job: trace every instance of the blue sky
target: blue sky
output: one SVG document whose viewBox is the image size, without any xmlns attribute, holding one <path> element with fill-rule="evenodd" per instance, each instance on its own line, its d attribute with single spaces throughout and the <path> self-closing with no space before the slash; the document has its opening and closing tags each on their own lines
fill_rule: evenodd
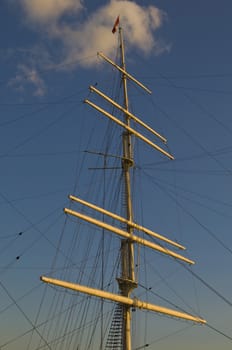
<svg viewBox="0 0 232 350">
<path fill-rule="evenodd" d="M 107 143 L 107 122 L 82 102 L 89 95 L 88 86 L 96 83 L 100 90 L 110 93 L 117 88 L 117 81 L 111 79 L 112 68 L 96 57 L 96 51 L 102 51 L 114 59 L 118 38 L 110 32 L 115 19 L 119 13 L 125 36 L 128 71 L 150 87 L 153 93 L 151 98 L 130 84 L 130 107 L 139 116 L 168 138 L 168 150 L 174 154 L 175 160 L 171 163 L 139 142 L 134 146 L 136 163 L 134 188 L 138 193 L 134 195 L 136 221 L 183 243 L 187 248 L 187 255 L 196 261 L 193 271 L 223 296 L 224 300 L 181 268 L 154 254 L 154 264 L 146 272 L 152 276 L 154 290 L 178 305 L 182 302 L 175 296 L 181 294 L 195 311 L 208 320 L 209 325 L 232 338 L 231 279 L 232 244 L 231 231 L 231 178 L 232 170 L 231 153 L 232 149 L 231 98 L 232 90 L 231 1 L 201 0 L 114 1 L 82 2 L 70 0 L 56 1 L 0 0 L 0 61 L 1 65 L 0 90 L 0 150 L 1 171 L 0 193 L 1 197 L 0 248 L 1 287 L 0 292 L 0 336 L 2 349 L 15 350 L 15 343 L 9 341 L 27 331 L 36 318 L 38 300 L 42 298 L 43 287 L 39 282 L 39 276 L 50 270 L 66 219 L 61 209 L 68 204 L 67 195 L 73 193 L 90 200 L 90 193 L 100 205 L 98 190 L 102 172 L 88 171 L 88 167 L 102 167 L 102 159 L 83 152 L 87 149 L 99 151 L 103 140 Z M 151 349 L 182 348 L 217 349 L 226 350 L 231 348 L 231 340 L 207 327 L 191 327 L 184 331 L 186 324 L 151 315 L 148 340 Z M 24 338 L 19 340 L 17 349 L 25 348 Z M 155 303 L 162 304 L 161 300 L 153 299 Z M 117 152 L 110 144 L 111 153 Z M 39 284 L 33 293 L 28 292 Z M 68 249 L 69 240 L 63 244 Z M 28 298 L 19 298 L 28 293 Z M 172 293 L 169 282 L 176 293 Z M 18 307 L 11 303 L 16 300 Z M 107 174 L 106 181 L 111 181 Z"/>
</svg>

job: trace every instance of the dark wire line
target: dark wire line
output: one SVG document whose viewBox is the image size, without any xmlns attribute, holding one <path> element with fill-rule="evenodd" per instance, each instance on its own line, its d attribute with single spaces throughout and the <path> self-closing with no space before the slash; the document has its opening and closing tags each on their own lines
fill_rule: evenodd
<svg viewBox="0 0 232 350">
<path fill-rule="evenodd" d="M 66 188 L 62 189 L 60 189 L 56 191 L 54 191 L 38 194 L 25 196 L 23 197 L 15 198 L 8 201 L 12 203 L 28 200 L 35 199 L 51 196 L 55 195 L 59 193 L 67 193 L 68 188 L 64 189 Z M 5 204 L 6 201 L 5 200 L 1 202 L 0 201 L 0 205 L 3 204 Z M 5 237 L 14 236 L 18 234 L 13 234 L 8 236 L 5 236 Z M 4 235 L 2 238 L 0 235 L 0 239 L 3 238 L 4 238 Z"/>
<path fill-rule="evenodd" d="M 157 343 L 173 336 L 183 332 L 184 331 L 191 328 L 195 326 L 196 325 L 191 325 L 184 327 L 184 328 L 171 333 L 161 337 L 155 340 L 150 342 L 148 345 L 149 346 L 153 344 Z"/>
<path fill-rule="evenodd" d="M 0 236 L 0 239 L 8 239 L 14 237 L 16 238 L 17 237 L 23 233 L 21 232 L 14 234 L 10 234 L 2 236 Z"/>
<path fill-rule="evenodd" d="M 38 102 L 24 102 L 19 103 L 15 102 L 0 102 L 0 106 L 7 107 L 18 107 L 23 106 L 21 107 L 30 106 L 46 106 L 59 105 L 72 104 L 77 102 L 74 100 L 61 101 L 57 100 L 57 101 Z M 65 99 L 69 97 L 72 97 L 74 94 L 70 96 L 67 96 Z M 4 124 L 3 122 L 0 126 Z"/>
<path fill-rule="evenodd" d="M 59 151 L 55 152 L 31 153 L 10 154 L 4 157 L 7 158 L 16 158 L 33 157 L 45 157 L 65 155 L 70 155 L 77 154 L 77 151 L 75 150 L 73 150 L 68 151 Z"/>
<path fill-rule="evenodd" d="M 191 161 L 196 159 L 200 159 L 210 156 L 204 152 L 201 153 L 195 154 L 194 154 L 190 156 L 186 156 L 178 158 L 175 158 L 175 163 L 180 162 L 187 161 Z M 212 155 L 217 156 L 226 154 L 232 152 L 232 146 L 228 146 L 221 148 L 217 149 L 213 152 L 211 152 Z M 161 161 L 150 163 L 145 163 L 143 167 L 155 166 L 159 165 L 168 164 L 171 162 L 168 160 L 161 160 Z"/>
<path fill-rule="evenodd" d="M 64 63 L 57 64 L 53 64 L 43 69 L 38 69 L 35 71 L 39 74 L 44 74 L 48 73 L 52 71 L 56 71 L 63 68 L 77 65 L 79 63 L 86 60 L 91 59 L 96 56 L 96 52 L 94 55 L 85 56 L 85 57 L 79 59 Z M 25 73 L 20 77 L 26 81 L 31 77 L 33 77 L 34 72 L 32 73 Z M 0 83 L 1 85 L 6 84 L 8 83 L 9 79 L 5 80 L 1 80 Z M 36 69 L 35 67 L 31 67 L 31 69 L 35 70 Z"/>
<path fill-rule="evenodd" d="M 175 260 L 176 262 L 184 268 L 198 280 L 209 289 L 226 303 L 230 306 L 232 306 L 232 303 L 207 282 L 190 268 L 181 262 L 176 259 Z M 171 302 L 166 298 L 153 291 L 151 288 L 146 287 L 141 284 L 138 285 L 152 294 L 153 294 L 174 307 L 185 312 L 186 312 L 184 309 Z M 207 320 L 206 326 L 214 331 L 219 334 L 232 341 L 232 337 L 215 327 L 211 325 L 210 325 Z M 154 240 L 153 237 L 152 240 Z"/>
<path fill-rule="evenodd" d="M 182 94 L 188 99 L 188 100 L 205 114 L 216 122 L 227 132 L 231 135 L 232 134 L 232 130 L 226 125 L 215 117 L 213 113 L 208 111 L 202 104 L 197 101 L 195 101 L 192 97 L 185 93 Z M 228 172 L 228 174 L 232 175 L 232 170 L 229 169 L 225 167 L 223 163 L 216 158 L 212 152 L 210 152 L 201 144 L 180 125 L 179 123 L 175 122 L 179 129 L 183 131 L 185 135 L 186 135 L 211 158 L 215 160 L 218 165 Z M 164 111 L 161 107 L 156 104 L 155 103 L 153 98 L 152 100 L 154 105 L 160 110 L 163 115 L 174 123 L 174 122 L 170 117 L 168 113 Z M 160 74 L 160 77 L 165 80 L 169 82 L 171 86 L 175 87 L 176 86 L 171 80 L 171 79 L 166 77 L 162 74 Z"/>
<path fill-rule="evenodd" d="M 187 266 L 181 263 L 182 262 L 177 262 L 181 265 L 190 273 L 205 286 L 221 299 L 228 305 L 231 307 L 232 307 L 232 302 L 223 295 L 218 291 L 210 284 L 207 282 L 198 274 L 192 270 Z"/>
<path fill-rule="evenodd" d="M 217 333 L 232 341 L 232 337 L 219 330 L 213 326 L 207 323 L 206 322 L 206 326 Z"/>
<path fill-rule="evenodd" d="M 166 298 L 155 292 L 150 288 L 148 288 L 142 285 L 143 284 L 137 284 L 148 292 L 156 296 L 170 305 L 183 312 L 187 313 L 188 312 L 184 309 L 175 304 Z M 171 291 L 175 292 L 176 296 L 178 296 L 180 298 L 176 293 L 174 290 Z M 194 312 L 195 312 L 193 308 L 190 309 Z M 182 301 L 186 304 L 184 300 L 182 298 Z"/>
<path fill-rule="evenodd" d="M 0 254 L 5 253 L 9 247 L 12 247 L 13 243 L 14 243 L 18 240 L 21 235 L 22 237 L 23 232 L 21 232 L 13 236 L 14 238 L 13 238 L 5 245 L 1 247 Z M 12 236 L 11 234 L 9 237 L 10 239 Z"/>
<path fill-rule="evenodd" d="M 225 213 L 215 209 L 196 200 L 189 197 L 184 196 L 183 194 L 177 193 L 177 190 L 174 190 L 172 189 L 173 185 L 165 181 L 156 178 L 158 182 L 166 185 L 172 188 L 168 190 L 175 195 L 179 194 L 178 195 L 178 197 L 180 197 L 185 200 L 191 201 L 192 203 L 197 204 L 197 205 L 207 209 L 212 212 L 224 217 L 231 218 L 232 216 L 231 214 L 225 214 Z M 180 186 L 175 185 L 176 189 L 178 188 L 178 189 L 182 190 L 182 192 L 191 194 L 197 196 L 201 198 L 207 199 L 209 201 L 216 203 L 218 203 L 225 206 L 230 207 L 232 206 L 232 204 L 222 202 L 208 196 L 203 196 L 196 192 L 185 189 Z"/>
<path fill-rule="evenodd" d="M 195 191 L 190 190 L 187 188 L 185 188 L 176 184 L 175 183 L 175 188 L 176 188 L 182 191 L 182 192 L 189 193 L 196 196 L 200 198 L 206 199 L 211 202 L 215 202 L 223 206 L 228 207 L 232 207 L 232 203 L 225 202 L 217 199 L 217 198 L 209 196 L 205 194 L 199 193 Z M 172 184 L 168 182 L 158 178 L 157 181 L 162 182 L 164 184 L 170 186 L 168 187 L 172 187 Z"/>
<path fill-rule="evenodd" d="M 165 85 L 160 85 L 159 83 L 159 87 L 172 88 L 184 90 L 194 91 L 199 92 L 206 92 L 218 94 L 225 95 L 231 95 L 232 93 L 232 91 L 230 90 L 215 90 L 207 88 L 192 87 L 188 87 L 176 85 L 175 86 Z"/>
<path fill-rule="evenodd" d="M 33 111 L 23 113 L 23 114 L 11 120 L 3 122 L 0 123 L 0 127 L 6 126 L 16 122 L 19 120 L 21 120 L 27 117 L 38 113 L 42 111 L 44 111 L 50 108 L 51 104 L 43 104 L 43 107 L 40 108 Z M 57 103 L 64 103 L 67 99 L 76 95 L 83 91 L 83 89 L 79 91 L 67 96 L 65 96 L 61 98 L 54 102 Z"/>
<path fill-rule="evenodd" d="M 208 175 L 217 176 L 228 176 L 231 174 L 228 174 L 228 170 L 212 170 L 194 169 L 176 168 L 174 169 L 157 167 L 155 166 L 153 167 L 142 167 L 145 169 L 152 169 L 158 171 L 164 172 L 168 172 L 190 174 Z"/>
<path fill-rule="evenodd" d="M 206 149 L 203 145 L 196 140 L 186 129 L 181 126 L 180 125 L 179 123 L 175 122 L 177 124 L 175 126 L 179 128 L 180 131 L 181 129 L 183 133 L 197 145 L 200 149 L 204 151 L 205 155 L 206 154 L 212 159 L 222 168 L 229 174 L 227 175 L 232 175 L 232 170 L 226 167 L 222 162 L 218 160 L 214 154 Z M 173 124 L 174 122 L 170 117 L 169 114 L 156 104 L 155 103 L 153 99 L 153 102 L 165 117 L 169 119 Z"/>
<path fill-rule="evenodd" d="M 31 220 L 23 213 L 10 201 L 9 201 L 7 197 L 0 192 L 0 196 L 16 211 L 19 215 L 25 219 L 25 221 L 29 223 L 29 227 L 24 230 L 23 233 L 31 228 L 35 229 L 55 250 L 58 249 L 54 243 L 39 229 L 38 229 L 37 225 L 38 223 L 34 224 L 36 223 L 31 222 Z M 71 262 L 72 262 L 70 258 L 64 252 L 59 249 L 59 250 L 63 256 Z M 45 218 L 46 218 L 52 214 L 48 214 L 50 215 L 46 215 Z M 57 209 L 56 208 L 53 212 L 57 211 Z M 40 222 L 44 220 L 44 217 L 43 219 L 38 222 Z"/>
<path fill-rule="evenodd" d="M 202 112 L 206 115 L 211 119 L 212 119 L 218 124 L 227 132 L 231 135 L 232 133 L 232 131 L 228 125 L 224 124 L 221 120 L 217 119 L 213 113 L 208 111 L 204 105 L 203 107 L 203 104 L 198 101 L 197 101 L 191 96 L 186 93 L 183 92 L 183 95 L 194 105 Z M 172 87 L 176 88 L 176 86 L 172 81 L 171 79 L 166 77 L 162 74 L 160 74 L 162 78 L 169 82 L 171 86 Z"/>
<path fill-rule="evenodd" d="M 193 79 L 218 78 L 225 78 L 232 77 L 232 73 L 214 73 L 210 74 L 203 74 L 185 75 L 164 75 L 169 79 Z M 138 76 L 141 78 L 150 79 L 162 79 L 163 81 L 163 77 L 158 74 L 156 75 L 142 76 Z"/>
<path fill-rule="evenodd" d="M 57 118 L 49 123 L 45 126 L 35 132 L 34 133 L 23 140 L 6 152 L 0 155 L 0 158 L 4 158 L 9 156 L 12 152 L 23 146 L 27 143 L 34 139 L 40 135 L 45 131 L 46 131 L 53 126 L 63 119 L 63 117 L 67 115 L 67 111 L 66 111 L 62 113 L 57 117 Z M 69 113 L 72 110 L 74 110 L 73 106 L 72 108 L 69 109 Z"/>
<path fill-rule="evenodd" d="M 2 282 L 1 280 L 0 283 L 0 284 L 2 288 L 5 292 L 9 298 L 14 304 L 16 307 L 35 331 L 43 342 L 44 342 L 49 349 L 52 350 L 52 349 L 46 340 L 41 334 L 30 319 L 19 305 L 13 297 L 9 292 L 7 288 L 6 288 Z"/>
<path fill-rule="evenodd" d="M 62 313 L 64 313 L 69 309 L 73 306 L 72 305 L 70 306 L 69 306 L 64 310 L 58 313 L 53 317 L 38 324 L 37 326 L 31 328 L 23 333 L 22 333 L 14 338 L 9 340 L 5 343 L 0 345 L 0 349 L 12 343 L 26 335 L 34 330 L 35 327 L 38 328 L 39 328 L 45 325 L 50 321 L 54 320 L 54 319 L 62 316 Z M 40 285 L 35 286 L 33 289 L 44 285 L 40 282 Z M 81 301 L 78 302 L 77 305 L 82 303 L 84 298 L 82 298 Z M 51 344 L 57 340 L 55 338 L 55 340 L 48 342 Z M 11 306 L 15 305 L 15 302 L 11 302 L 13 303 L 9 305 Z M 39 347 L 39 349 L 44 347 L 46 345 L 43 345 Z M 55 287 L 51 286 L 49 288 L 56 289 Z M 21 301 L 21 298 L 17 300 L 17 303 L 20 299 Z M 71 331 L 73 332 L 77 331 L 75 330 Z M 23 297 L 27 295 L 26 293 Z M 38 350 L 38 348 L 36 349 Z"/>
<path fill-rule="evenodd" d="M 201 277 L 195 272 L 188 267 L 180 261 L 176 259 L 174 259 L 176 262 L 182 266 L 195 277 L 204 285 L 228 305 L 232 307 L 232 302 L 223 295 Z M 232 255 L 232 252 L 230 248 L 229 248 L 214 234 L 205 226 L 201 224 L 199 220 L 198 220 L 182 206 L 181 205 L 172 195 L 166 191 L 165 191 L 163 187 L 159 185 L 153 180 L 152 182 L 155 183 L 158 188 L 162 189 L 162 191 L 166 193 L 169 197 L 189 215 L 203 228 L 221 245 L 223 246 L 223 248 L 230 252 Z M 155 241 L 155 240 L 152 236 L 151 239 Z"/>
<path fill-rule="evenodd" d="M 15 302 L 19 303 L 22 300 L 26 297 L 27 297 L 33 292 L 40 287 L 41 287 L 42 284 L 40 283 L 38 284 L 32 288 L 23 295 L 16 300 L 10 304 L 6 306 L 2 309 L 0 309 L 0 314 L 4 313 L 6 311 L 10 308 L 15 305 Z"/>
<path fill-rule="evenodd" d="M 139 283 L 140 287 L 141 287 L 148 291 L 149 293 L 153 294 L 158 297 L 162 300 L 170 304 L 170 305 L 175 307 L 180 310 L 184 312 L 186 312 L 186 311 L 178 306 L 171 302 L 167 299 L 155 292 L 150 288 L 148 288 L 140 284 Z M 232 337 L 228 335 L 222 331 L 211 325 L 207 322 L 204 326 L 206 326 L 214 331 L 219 334 L 230 340 L 232 340 Z M 186 266 L 185 265 L 181 263 L 182 266 Z M 194 277 L 196 277 L 195 274 Z"/>
<path fill-rule="evenodd" d="M 153 183 L 160 189 L 170 198 L 171 198 L 173 202 L 174 202 L 187 214 L 201 227 L 216 241 L 227 251 L 232 255 L 232 249 L 227 246 L 222 240 L 218 238 L 216 234 L 209 229 L 208 227 L 203 224 L 190 212 L 175 198 L 170 193 L 170 191 L 168 191 L 162 186 L 155 181 L 153 177 L 149 176 L 145 171 L 144 173 L 150 180 Z"/>
<path fill-rule="evenodd" d="M 48 104 L 44 103 L 42 108 L 37 109 L 29 112 L 26 112 L 15 118 L 11 120 L 3 122 L 0 123 L 0 127 L 8 126 L 9 125 L 25 118 L 39 113 L 42 111 L 48 110 L 52 105 L 53 104 Z M 71 97 L 78 95 L 86 89 L 82 89 L 77 92 L 71 94 L 67 96 L 60 98 L 53 103 L 55 104 L 62 104 Z M 76 100 L 75 102 L 77 102 Z"/>
</svg>

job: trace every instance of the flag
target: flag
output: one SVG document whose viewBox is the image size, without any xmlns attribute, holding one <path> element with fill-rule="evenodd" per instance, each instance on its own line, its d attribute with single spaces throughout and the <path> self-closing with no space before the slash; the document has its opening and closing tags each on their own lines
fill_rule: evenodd
<svg viewBox="0 0 232 350">
<path fill-rule="evenodd" d="M 116 20 L 113 27 L 112 31 L 113 35 L 117 30 L 117 28 L 119 24 L 119 15 L 116 19 Z"/>
</svg>

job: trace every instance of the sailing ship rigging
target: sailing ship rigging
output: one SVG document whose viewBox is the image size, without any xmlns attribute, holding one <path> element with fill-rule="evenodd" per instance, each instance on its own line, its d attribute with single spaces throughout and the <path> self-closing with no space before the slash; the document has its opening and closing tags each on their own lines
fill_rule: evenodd
<svg viewBox="0 0 232 350">
<path fill-rule="evenodd" d="M 206 5 L 200 9 L 183 2 L 179 7 L 170 2 L 163 3 L 162 10 L 154 6 L 153 2 L 121 1 L 90 2 L 76 12 L 67 10 L 66 5 L 57 7 L 53 0 L 45 0 L 52 5 L 38 12 L 34 4 L 39 0 L 17 2 L 17 13 L 2 0 L 1 14 L 8 29 L 1 43 L 1 90 L 0 107 L 1 112 L 0 133 L 1 145 L 0 320 L 0 350 L 121 350 L 129 347 L 133 350 L 199 349 L 230 350 L 232 341 L 231 316 L 231 288 L 230 269 L 232 252 L 231 229 L 231 150 L 231 77 L 229 56 L 228 35 L 231 23 L 229 11 Z M 178 317 L 178 312 L 199 319 L 200 323 Z M 116 13 L 121 13 L 122 32 L 118 16 L 112 35 L 111 28 Z M 224 25 L 215 26 L 215 18 L 220 18 Z M 68 1 L 72 9 L 80 1 Z M 40 275 L 45 282 L 56 282 L 62 286 L 40 281 Z M 54 17 L 57 25 L 50 30 Z M 30 7 L 39 21 L 31 16 Z M 64 283 L 73 289 L 63 288 Z M 21 8 L 22 16 L 17 15 Z"/>
<path fill-rule="evenodd" d="M 120 215 L 107 209 L 74 195 L 70 195 L 68 199 L 82 207 L 79 211 L 75 209 L 65 208 L 64 211 L 67 215 L 78 218 L 80 220 L 91 224 L 107 232 L 110 232 L 121 238 L 120 253 L 120 275 L 116 278 L 118 285 L 119 292 L 115 293 L 85 285 L 74 283 L 70 281 L 45 276 L 41 276 L 41 280 L 49 285 L 61 287 L 93 297 L 104 299 L 116 303 L 115 315 L 113 321 L 119 323 L 118 328 L 120 337 L 110 333 L 105 345 L 105 349 L 118 349 L 129 350 L 133 349 L 131 330 L 132 309 L 142 309 L 180 319 L 182 319 L 201 324 L 206 324 L 205 320 L 199 316 L 154 304 L 144 301 L 139 298 L 132 296 L 136 291 L 139 282 L 136 274 L 135 251 L 135 246 L 142 246 L 173 258 L 190 265 L 194 264 L 194 261 L 181 254 L 185 248 L 183 245 L 149 229 L 136 222 L 133 212 L 133 208 L 131 178 L 131 172 L 135 164 L 132 138 L 135 137 L 144 142 L 170 160 L 175 159 L 172 155 L 154 141 L 139 132 L 132 126 L 132 122 L 139 125 L 147 130 L 152 136 L 157 138 L 165 144 L 167 141 L 165 137 L 145 123 L 144 121 L 132 113 L 129 108 L 128 85 L 128 80 L 132 81 L 136 85 L 150 94 L 152 92 L 135 78 L 127 72 L 125 58 L 125 53 L 123 35 L 123 31 L 121 27 L 119 29 L 119 38 L 121 58 L 121 64 L 119 65 L 100 52 L 98 54 L 101 58 L 120 72 L 123 89 L 123 105 L 120 104 L 97 88 L 91 85 L 90 88 L 91 93 L 99 96 L 101 100 L 109 104 L 122 113 L 123 120 L 91 101 L 91 99 L 85 99 L 85 103 L 119 126 L 123 129 L 122 140 L 122 154 L 121 159 L 123 179 L 123 187 L 125 202 L 125 208 L 124 215 Z M 90 215 L 85 213 L 86 208 L 91 209 L 94 214 Z M 96 213 L 102 214 L 103 219 L 96 218 Z M 139 232 L 146 234 L 148 238 L 142 237 Z M 181 250 L 181 253 L 175 251 L 173 248 Z M 109 220 L 113 220 L 113 225 Z M 155 237 L 155 242 L 151 240 Z M 101 341 L 101 346 L 103 349 L 103 344 Z"/>
</svg>

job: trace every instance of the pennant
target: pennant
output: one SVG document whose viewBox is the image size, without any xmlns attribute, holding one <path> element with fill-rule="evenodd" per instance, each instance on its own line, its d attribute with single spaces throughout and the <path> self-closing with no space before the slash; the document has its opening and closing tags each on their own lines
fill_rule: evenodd
<svg viewBox="0 0 232 350">
<path fill-rule="evenodd" d="M 117 30 L 117 28 L 119 24 L 119 15 L 116 19 L 116 20 L 113 27 L 112 31 L 113 35 Z"/>
</svg>

